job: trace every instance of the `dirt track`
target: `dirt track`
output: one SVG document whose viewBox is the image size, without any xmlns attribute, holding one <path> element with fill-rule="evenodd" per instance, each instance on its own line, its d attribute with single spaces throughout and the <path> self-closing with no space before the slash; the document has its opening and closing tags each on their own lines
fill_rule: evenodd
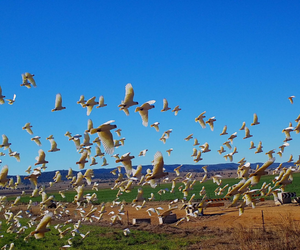
<svg viewBox="0 0 300 250">
<path fill-rule="evenodd" d="M 295 204 L 288 204 L 277 206 L 274 205 L 274 201 L 265 201 L 257 204 L 256 208 L 246 207 L 244 213 L 240 216 L 237 208 L 226 208 L 226 206 L 220 207 L 210 207 L 205 209 L 204 216 L 199 216 L 196 218 L 191 217 L 189 222 L 185 221 L 177 227 L 190 229 L 191 228 L 200 228 L 207 227 L 211 228 L 230 229 L 243 226 L 245 228 L 262 228 L 262 210 L 264 217 L 264 221 L 266 229 L 270 228 L 282 223 L 289 218 L 295 221 L 300 221 L 300 206 Z M 123 219 L 123 225 L 131 224 L 133 218 L 151 218 L 151 225 L 158 225 L 159 223 L 158 217 L 156 214 L 149 216 L 146 210 L 151 207 L 163 207 L 165 212 L 168 208 L 168 203 L 156 202 L 146 203 L 146 207 L 138 210 L 130 205 L 126 205 L 124 209 L 125 213 L 122 217 Z M 68 216 L 64 216 L 64 219 L 72 219 L 77 220 L 81 218 L 80 213 L 76 210 L 76 206 L 73 204 L 68 204 L 67 207 L 70 212 Z M 111 215 L 107 214 L 113 210 L 117 214 L 120 207 L 111 207 L 108 203 L 106 206 L 106 211 L 100 223 L 110 222 Z M 174 212 L 177 216 L 178 219 L 185 217 L 185 210 L 175 209 Z M 39 206 L 33 208 L 33 213 L 40 214 Z M 87 213 L 90 209 L 89 205 L 85 210 Z M 99 216 L 97 212 L 94 215 Z M 179 203 L 178 208 L 182 205 Z M 174 226 L 176 224 L 170 224 Z"/>
</svg>

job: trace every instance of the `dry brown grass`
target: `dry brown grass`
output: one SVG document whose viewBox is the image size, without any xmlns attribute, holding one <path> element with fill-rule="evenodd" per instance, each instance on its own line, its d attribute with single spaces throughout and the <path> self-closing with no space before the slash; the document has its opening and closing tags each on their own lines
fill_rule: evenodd
<svg viewBox="0 0 300 250">
<path fill-rule="evenodd" d="M 263 228 L 249 228 L 245 227 L 241 224 L 233 232 L 238 242 L 240 249 L 251 250 L 253 249 L 258 250 L 263 250 L 298 249 L 300 248 L 300 236 L 299 238 L 300 228 L 299 221 L 295 221 L 290 213 L 286 215 L 281 217 L 281 219 L 277 222 L 263 230 Z"/>
</svg>

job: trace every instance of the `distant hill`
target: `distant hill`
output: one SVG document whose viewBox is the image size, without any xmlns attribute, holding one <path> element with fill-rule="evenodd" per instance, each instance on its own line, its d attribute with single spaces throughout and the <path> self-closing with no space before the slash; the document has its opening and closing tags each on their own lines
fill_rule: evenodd
<svg viewBox="0 0 300 250">
<path fill-rule="evenodd" d="M 239 164 L 233 163 L 224 163 L 220 164 L 207 165 L 208 172 L 213 172 L 227 170 L 236 170 Z M 108 179 L 113 179 L 116 177 L 110 173 L 114 169 L 110 168 L 100 168 L 98 169 L 94 169 L 94 178 L 97 179 L 107 180 Z M 181 172 L 194 172 L 198 173 L 203 172 L 202 167 L 206 165 L 203 165 L 184 164 L 181 168 Z M 44 171 L 37 181 L 41 182 L 52 182 L 56 171 Z M 166 172 L 174 172 L 174 168 L 178 167 L 181 164 L 173 164 L 169 165 L 164 166 Z M 67 180 L 66 175 L 68 174 L 68 170 L 59 170 L 62 176 L 62 181 Z M 153 165 L 146 165 L 142 167 L 142 173 L 145 174 L 148 168 L 152 169 Z M 257 164 L 261 165 L 264 163 L 255 163 L 251 164 L 251 169 L 256 169 Z M 273 163 L 269 169 L 274 169 L 279 166 L 279 163 Z M 29 184 L 29 180 L 24 180 L 25 175 L 21 175 L 22 181 L 25 184 Z M 290 163 L 286 163 L 283 163 L 283 167 L 288 167 L 294 164 Z M 8 178 L 12 178 L 16 181 L 16 176 L 8 176 Z M 78 171 L 73 170 L 73 174 L 77 176 Z M 83 174 L 88 168 L 87 168 L 82 170 Z M 134 165 L 133 168 L 137 168 Z M 124 169 L 121 170 L 124 172 Z"/>
</svg>

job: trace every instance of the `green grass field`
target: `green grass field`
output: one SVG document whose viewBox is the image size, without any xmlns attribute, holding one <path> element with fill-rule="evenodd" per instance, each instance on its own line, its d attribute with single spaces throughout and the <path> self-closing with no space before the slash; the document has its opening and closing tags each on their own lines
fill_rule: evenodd
<svg viewBox="0 0 300 250">
<path fill-rule="evenodd" d="M 177 188 L 183 184 L 179 182 L 176 186 L 175 192 L 171 193 L 167 191 L 161 195 L 157 193 L 159 190 L 164 189 L 171 190 L 171 183 L 165 183 L 159 184 L 156 188 L 152 188 L 148 185 L 143 186 L 142 188 L 144 192 L 144 198 L 149 198 L 152 192 L 155 196 L 155 201 L 167 201 L 172 200 L 177 198 L 182 199 L 184 195 Z M 208 180 L 201 184 L 198 180 L 192 189 L 194 190 L 189 191 L 188 199 L 193 193 L 196 193 L 195 200 L 201 199 L 199 192 L 202 188 L 204 186 L 207 194 L 207 198 L 221 198 L 225 196 L 227 189 L 225 190 L 224 194 L 220 196 L 216 196 L 214 192 L 217 186 L 212 180 Z M 97 195 L 98 203 L 105 202 L 110 202 L 116 199 L 116 195 L 119 190 L 112 190 L 108 188 L 104 189 L 99 189 L 99 191 L 93 191 L 88 187 L 86 187 L 84 193 L 86 194 L 90 193 L 91 194 L 95 192 Z M 294 173 L 293 176 L 293 183 L 287 186 L 285 192 L 296 192 L 298 196 L 300 193 L 300 173 Z M 62 198 L 58 192 L 47 192 L 48 196 L 54 195 L 56 201 L 72 202 L 76 193 L 74 190 L 65 192 L 66 198 Z M 120 200 L 123 200 L 127 202 L 131 202 L 136 197 L 139 186 L 135 186 L 130 193 L 124 193 L 120 196 Z M 263 182 L 270 183 L 275 176 L 271 175 L 262 176 L 262 177 L 259 183 L 250 189 L 259 189 Z M 241 180 L 233 178 L 223 179 L 222 186 L 228 184 L 231 186 L 239 182 Z M 27 204 L 29 200 L 40 202 L 41 196 L 30 198 L 30 196 L 23 196 L 20 201 Z M 264 197 L 268 199 L 273 199 L 273 196 Z M 9 200 L 13 200 L 15 197 L 9 197 Z"/>
<path fill-rule="evenodd" d="M 129 236 L 124 236 L 123 229 L 111 227 L 103 227 L 93 224 L 95 225 L 82 225 L 80 228 L 80 233 L 85 234 L 90 231 L 89 235 L 84 239 L 78 234 L 75 235 L 72 240 L 72 248 L 79 249 L 112 249 L 120 249 L 124 250 L 129 249 L 154 249 L 185 249 L 186 246 L 199 242 L 207 237 L 196 237 L 191 236 L 187 238 L 178 237 L 174 238 L 172 235 L 163 233 L 156 233 L 140 230 L 131 229 Z M 15 234 L 9 234 L 5 233 L 5 237 L 1 238 L 1 242 L 0 247 L 11 244 L 13 242 L 16 249 L 30 249 L 34 250 L 47 249 L 58 249 L 63 246 L 68 244 L 67 240 L 72 236 L 69 231 L 64 238 L 60 239 L 58 230 L 54 228 L 54 224 L 50 226 L 50 231 L 46 233 L 44 238 L 36 240 L 33 236 L 29 238 L 28 243 L 23 240 L 33 229 L 29 227 L 18 239 Z M 7 229 L 7 224 L 2 225 L 1 236 Z M 26 224 L 28 220 L 22 218 L 20 221 L 22 225 Z M 66 229 L 70 224 L 63 227 L 62 230 Z"/>
<path fill-rule="evenodd" d="M 72 240 L 72 248 L 81 249 L 120 249 L 124 250 L 129 249 L 191 249 L 190 246 L 196 246 L 192 249 L 197 249 L 204 244 L 206 240 L 216 240 L 215 232 L 205 233 L 199 236 L 190 232 L 183 236 L 174 237 L 174 233 L 169 233 L 159 232 L 154 229 L 150 231 L 131 228 L 131 232 L 127 237 L 123 233 L 123 229 L 127 226 L 100 226 L 100 224 L 91 224 L 87 225 L 82 225 L 79 232 L 84 234 L 90 230 L 89 236 L 83 240 L 78 233 Z M 18 238 L 16 233 L 6 233 L 8 226 L 1 217 L 2 225 L 0 228 L 0 236 L 5 235 L 0 240 L 0 247 L 14 242 L 16 249 L 58 249 L 67 244 L 67 239 L 73 236 L 69 233 L 62 239 L 60 239 L 58 230 L 54 228 L 54 221 L 50 227 L 51 231 L 46 233 L 45 238 L 37 240 L 33 237 L 29 238 L 28 243 L 23 240 L 28 234 L 36 228 L 36 225 L 31 228 L 27 228 L 24 233 Z M 143 186 L 144 196 L 147 200 L 151 193 L 155 193 L 155 201 L 165 201 L 172 200 L 176 198 L 183 199 L 183 193 L 178 191 L 178 187 L 183 184 L 178 182 L 175 193 L 166 192 L 160 196 L 157 192 L 161 189 L 171 189 L 171 183 L 164 183 L 159 185 L 154 189 L 149 186 Z M 188 198 L 195 193 L 195 199 L 200 199 L 199 191 L 205 186 L 207 198 L 216 198 L 214 191 L 217 186 L 211 179 L 202 184 L 198 181 L 190 192 Z M 104 189 L 97 191 L 98 203 L 105 202 L 110 202 L 115 199 L 118 190 Z M 300 190 L 300 172 L 292 175 L 294 179 L 292 184 L 286 187 L 286 192 L 296 192 L 299 196 Z M 63 199 L 58 193 L 47 192 L 48 195 L 54 195 L 56 201 L 61 201 L 72 202 L 76 193 L 75 191 L 70 191 L 65 193 L 67 198 Z M 138 187 L 136 187 L 129 193 L 124 193 L 119 199 L 130 203 L 136 196 Z M 259 184 L 253 187 L 259 189 L 264 181 L 270 183 L 274 176 L 263 176 Z M 229 179 L 224 179 L 222 185 L 229 184 L 230 187 L 240 181 L 237 179 L 231 178 Z M 34 201 L 41 201 L 41 197 L 30 198 L 28 195 L 21 198 L 21 202 L 27 203 L 31 199 Z M 21 225 L 27 225 L 28 219 L 20 219 Z M 85 193 L 93 193 L 94 191 L 90 190 L 86 187 Z M 63 230 L 70 226 L 74 227 L 70 224 L 61 228 Z M 269 199 L 273 199 L 273 195 L 265 198 Z M 13 200 L 15 197 L 9 197 L 9 200 Z M 244 237 L 243 234 L 238 237 Z M 225 197 L 225 193 L 221 197 Z"/>
</svg>

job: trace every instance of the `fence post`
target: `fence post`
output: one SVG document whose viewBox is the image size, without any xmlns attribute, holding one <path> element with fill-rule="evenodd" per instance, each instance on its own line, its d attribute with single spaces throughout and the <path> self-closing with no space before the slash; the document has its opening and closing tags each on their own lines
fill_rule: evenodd
<svg viewBox="0 0 300 250">
<path fill-rule="evenodd" d="M 265 232 L 265 226 L 264 217 L 263 210 L 261 210 L 262 214 L 262 220 L 263 232 Z"/>
</svg>

